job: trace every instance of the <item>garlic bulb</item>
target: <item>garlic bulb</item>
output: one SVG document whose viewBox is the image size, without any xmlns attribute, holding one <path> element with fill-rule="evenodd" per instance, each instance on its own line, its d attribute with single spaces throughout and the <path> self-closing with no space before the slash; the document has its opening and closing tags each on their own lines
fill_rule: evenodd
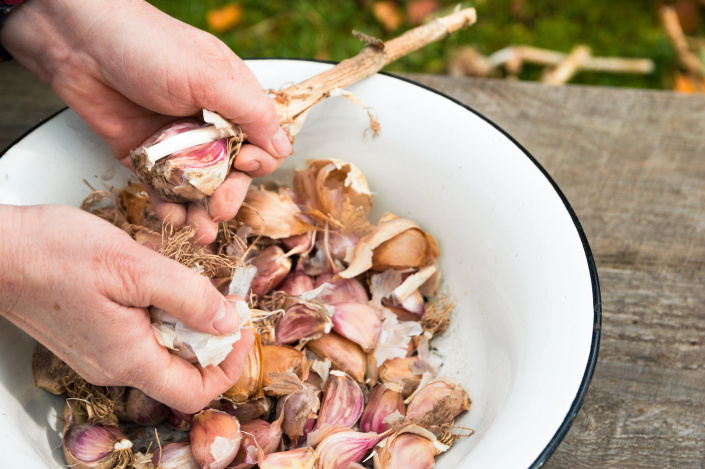
<svg viewBox="0 0 705 469">
<path fill-rule="evenodd" d="M 228 173 L 233 160 L 244 139 L 244 135 L 238 126 L 212 112 L 203 110 L 203 124 L 193 119 L 184 119 L 171 124 L 151 137 L 140 147 L 130 152 L 130 158 L 137 174 L 143 183 L 154 188 L 162 199 L 173 202 L 193 202 L 202 200 L 211 195 L 224 180 Z"/>
<path fill-rule="evenodd" d="M 132 444 L 119 429 L 117 425 L 110 421 L 99 420 L 95 422 L 89 422 L 68 426 L 64 432 L 63 441 L 64 456 L 68 465 L 77 469 L 91 469 L 95 468 L 102 469 L 126 469 L 132 458 Z"/>
<path fill-rule="evenodd" d="M 225 412 L 212 409 L 205 409 L 194 416 L 190 433 L 191 448 L 194 457 L 202 469 L 223 469 L 231 463 L 238 452 L 242 435 L 240 431 L 240 425 L 237 419 Z"/>
</svg>

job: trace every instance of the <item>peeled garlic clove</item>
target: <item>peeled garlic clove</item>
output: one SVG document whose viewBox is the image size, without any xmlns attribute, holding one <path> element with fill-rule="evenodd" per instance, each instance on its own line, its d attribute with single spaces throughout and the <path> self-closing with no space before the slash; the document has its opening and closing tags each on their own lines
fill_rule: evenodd
<svg viewBox="0 0 705 469">
<path fill-rule="evenodd" d="M 348 279 L 344 278 L 333 280 L 333 274 L 329 273 L 325 273 L 318 276 L 316 279 L 315 287 L 319 287 L 325 283 L 329 283 L 331 287 L 319 297 L 320 300 L 330 305 L 347 302 L 366 304 L 369 300 L 369 296 L 364 286 L 357 279 L 353 278 Z"/>
<path fill-rule="evenodd" d="M 259 463 L 259 469 L 313 469 L 318 458 L 317 452 L 310 447 L 306 447 L 298 449 L 274 453 L 266 455 Z"/>
<path fill-rule="evenodd" d="M 37 344 L 32 360 L 32 373 L 34 380 L 35 386 L 54 394 L 60 395 L 66 393 L 66 386 L 75 380 L 78 376 L 69 366 L 49 350 L 41 344 Z"/>
<path fill-rule="evenodd" d="M 153 452 L 152 458 L 152 462 L 154 469 L 200 469 L 200 465 L 196 461 L 193 456 L 191 449 L 191 445 L 187 442 L 179 442 L 175 443 L 168 443 L 160 447 Z"/>
<path fill-rule="evenodd" d="M 365 351 L 371 351 L 376 347 L 382 327 L 382 322 L 377 312 L 372 308 L 364 304 L 356 303 L 339 303 L 334 306 L 335 312 L 332 318 L 333 329 L 342 336 L 358 344 Z"/>
<path fill-rule="evenodd" d="M 342 372 L 334 370 L 331 373 L 323 389 L 323 397 L 314 430 L 321 428 L 326 425 L 330 426 L 334 426 L 352 427 L 358 420 L 363 412 L 364 402 L 364 397 L 359 385 L 350 377 Z"/>
<path fill-rule="evenodd" d="M 296 374 L 301 381 L 305 381 L 308 376 L 309 367 L 308 362 L 304 353 L 292 347 L 281 345 L 264 345 L 262 348 L 263 356 L 262 360 L 263 372 L 263 388 L 271 385 L 273 381 L 269 373 L 279 373 L 292 372 Z"/>
<path fill-rule="evenodd" d="M 372 231 L 364 235 L 346 259 L 350 265 L 338 275 L 344 278 L 352 278 L 370 269 L 381 271 L 391 268 L 399 270 L 400 269 L 417 268 L 435 263 L 440 253 L 435 239 L 430 235 L 422 230 L 417 224 L 410 220 L 386 214 Z"/>
<path fill-rule="evenodd" d="M 192 119 L 175 123 L 152 136 L 143 146 L 130 152 L 130 157 L 134 168 L 141 181 L 147 185 L 154 188 L 162 199 L 172 202 L 192 202 L 202 200 L 211 195 L 226 177 L 244 136 L 237 126 L 208 111 L 204 111 L 204 119 L 212 120 L 213 116 L 219 120 L 212 125 L 204 125 Z"/>
<path fill-rule="evenodd" d="M 402 393 L 402 387 L 393 383 L 377 385 L 371 392 L 366 406 L 361 417 L 360 424 L 360 430 L 363 432 L 370 432 L 381 433 L 389 429 L 389 425 L 383 422 L 387 417 L 395 412 L 399 412 L 402 416 L 405 415 L 405 408 L 404 399 Z"/>
<path fill-rule="evenodd" d="M 265 397 L 261 399 L 255 399 L 242 403 L 234 405 L 232 402 L 225 400 L 221 401 L 221 410 L 222 410 L 237 418 L 239 422 L 243 423 L 249 421 L 260 418 L 266 418 L 271 408 L 271 401 L 269 397 Z"/>
<path fill-rule="evenodd" d="M 298 269 L 288 274 L 277 288 L 277 290 L 281 291 L 291 296 L 298 296 L 313 289 L 314 287 L 312 278 L 303 271 Z"/>
<path fill-rule="evenodd" d="M 393 438 L 392 442 L 380 449 L 375 457 L 376 462 L 375 467 L 381 469 L 429 469 L 434 468 L 435 458 L 442 450 L 437 447 L 438 442 L 432 441 L 422 436 L 412 433 L 403 433 Z"/>
<path fill-rule="evenodd" d="M 405 398 L 410 396 L 417 388 L 421 382 L 422 375 L 414 373 L 411 367 L 418 359 L 415 357 L 409 357 L 405 358 L 395 358 L 387 361 L 379 367 L 379 379 L 384 383 L 394 383 L 402 386 L 402 394 Z"/>
<path fill-rule="evenodd" d="M 222 394 L 236 404 L 245 402 L 252 398 L 258 399 L 264 397 L 262 381 L 263 381 L 262 352 L 261 336 L 255 333 L 255 340 L 246 360 L 243 370 L 237 382 L 229 389 Z"/>
<path fill-rule="evenodd" d="M 63 438 L 63 448 L 66 461 L 69 466 L 77 469 L 127 467 L 132 458 L 132 443 L 125 436 L 116 425 L 105 421 L 98 421 L 73 425 L 66 428 Z"/>
<path fill-rule="evenodd" d="M 274 239 L 281 239 L 309 232 L 315 228 L 302 220 L 302 213 L 287 191 L 274 192 L 262 189 L 253 189 L 248 192 L 243 203 L 236 216 L 235 221 L 251 228 L 253 235 L 264 236 Z"/>
<path fill-rule="evenodd" d="M 305 304 L 299 303 L 291 306 L 286 309 L 284 314 L 277 323 L 275 330 L 276 343 L 281 344 L 292 344 L 304 339 L 313 339 L 317 338 L 331 330 L 331 318 L 321 309 L 313 308 Z"/>
<path fill-rule="evenodd" d="M 205 409 L 194 416 L 190 433 L 190 438 L 193 456 L 202 469 L 224 469 L 235 457 L 239 449 L 241 438 L 240 425 L 237 419 L 225 412 L 212 409 Z"/>
<path fill-rule="evenodd" d="M 310 350 L 321 359 L 328 359 L 336 369 L 346 372 L 359 382 L 363 382 L 365 377 L 366 365 L 366 360 L 365 355 L 361 348 L 355 343 L 345 338 L 334 332 L 330 332 L 317 339 L 308 342 L 306 346 Z"/>
<path fill-rule="evenodd" d="M 259 253 L 252 263 L 257 269 L 257 273 L 251 284 L 251 289 L 252 293 L 260 297 L 265 295 L 278 286 L 290 271 L 292 264 L 291 260 L 278 245 L 270 245 Z"/>
<path fill-rule="evenodd" d="M 319 455 L 319 460 L 318 469 L 346 469 L 350 463 L 362 461 L 366 454 L 383 438 L 385 434 L 379 435 L 375 433 L 362 433 L 351 431 L 343 431 L 331 435 L 326 438 L 315 448 Z"/>
<path fill-rule="evenodd" d="M 153 426 L 163 421 L 169 416 L 170 412 L 169 407 L 161 403 L 150 397 L 140 390 L 136 388 L 130 388 L 127 393 L 125 405 L 126 413 L 130 420 L 137 424 L 144 426 Z"/>
<path fill-rule="evenodd" d="M 418 423 L 422 426 L 439 426 L 451 421 L 459 414 L 469 409 L 471 402 L 468 394 L 461 385 L 447 378 L 439 378 L 418 389 L 409 399 L 406 417 Z"/>
</svg>

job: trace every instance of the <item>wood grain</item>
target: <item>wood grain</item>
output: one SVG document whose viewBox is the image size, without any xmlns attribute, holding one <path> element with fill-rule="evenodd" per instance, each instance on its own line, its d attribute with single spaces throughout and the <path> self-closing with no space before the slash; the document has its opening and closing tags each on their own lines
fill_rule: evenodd
<svg viewBox="0 0 705 469">
<path fill-rule="evenodd" d="M 582 409 L 568 434 L 544 468 L 705 468 L 705 218 L 705 97 L 680 95 L 664 92 L 570 86 L 552 87 L 539 84 L 415 75 L 413 79 L 444 92 L 490 118 L 528 149 L 560 186 L 579 217 L 595 256 L 601 283 L 603 306 L 602 341 L 597 369 Z M 48 88 L 12 62 L 0 63 L 0 150 L 37 122 L 64 106 Z"/>
</svg>

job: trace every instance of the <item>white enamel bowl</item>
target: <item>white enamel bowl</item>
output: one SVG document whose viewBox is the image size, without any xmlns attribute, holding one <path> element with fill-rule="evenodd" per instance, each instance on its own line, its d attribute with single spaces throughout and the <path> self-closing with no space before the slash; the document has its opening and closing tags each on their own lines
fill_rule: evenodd
<svg viewBox="0 0 705 469">
<path fill-rule="evenodd" d="M 564 437 L 582 402 L 597 359 L 601 313 L 597 273 L 586 238 L 571 207 L 554 182 L 525 149 L 495 125 L 472 110 L 435 91 L 395 77 L 379 75 L 348 88 L 377 115 L 382 131 L 376 139 L 364 134 L 369 123 L 365 110 L 342 98 L 333 98 L 314 108 L 296 141 L 294 154 L 276 174 L 278 180 L 289 181 L 293 169 L 309 158 L 332 157 L 354 162 L 367 177 L 375 196 L 375 217 L 387 211 L 413 219 L 437 238 L 441 249 L 442 288 L 458 299 L 450 330 L 436 343 L 444 360 L 440 373 L 462 382 L 473 400 L 470 411 L 457 420 L 457 425 L 475 429 L 475 435 L 458 441 L 438 462 L 438 468 L 524 468 L 541 466 Z M 68 109 L 51 118 L 12 146 L 0 159 L 0 203 L 21 205 L 59 203 L 77 206 L 90 191 L 83 179 L 95 186 L 105 183 L 121 187 L 130 175 L 114 161 L 105 145 Z M 0 320 L 0 450 L 8 467 L 51 468 L 64 464 L 56 428 L 60 400 L 34 388 L 29 370 L 34 341 L 4 320 Z M 257 60 L 248 62 L 265 88 L 277 89 L 288 83 L 298 82 L 327 68 L 330 64 L 291 60 Z"/>
</svg>

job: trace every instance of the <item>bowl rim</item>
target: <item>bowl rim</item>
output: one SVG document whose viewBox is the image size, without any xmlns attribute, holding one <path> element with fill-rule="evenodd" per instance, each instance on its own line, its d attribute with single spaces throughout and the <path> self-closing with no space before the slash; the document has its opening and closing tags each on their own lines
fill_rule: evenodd
<svg viewBox="0 0 705 469">
<path fill-rule="evenodd" d="M 393 74 L 389 72 L 382 71 L 378 74 L 414 85 L 424 90 L 435 94 L 467 110 L 486 122 L 498 131 L 518 148 L 537 168 L 550 184 L 561 200 L 573 223 L 583 247 L 591 282 L 594 314 L 593 319 L 593 330 L 589 355 L 584 373 L 579 388 L 566 416 L 557 430 L 547 445 L 528 469 L 536 469 L 543 466 L 548 460 L 567 434 L 581 407 L 593 376 L 598 359 L 602 322 L 602 309 L 601 294 L 597 269 L 594 258 L 588 240 L 576 213 L 555 181 L 546 170 L 530 152 L 505 130 L 489 118 L 468 105 L 440 91 L 409 78 Z M 0 152 L 0 158 L 27 136 L 35 130 L 70 108 L 65 106 L 39 122 L 18 136 L 13 142 Z M 333 65 L 338 62 L 316 59 L 283 57 L 252 57 L 244 58 L 245 62 L 270 60 L 291 61 L 327 64 Z"/>
</svg>

